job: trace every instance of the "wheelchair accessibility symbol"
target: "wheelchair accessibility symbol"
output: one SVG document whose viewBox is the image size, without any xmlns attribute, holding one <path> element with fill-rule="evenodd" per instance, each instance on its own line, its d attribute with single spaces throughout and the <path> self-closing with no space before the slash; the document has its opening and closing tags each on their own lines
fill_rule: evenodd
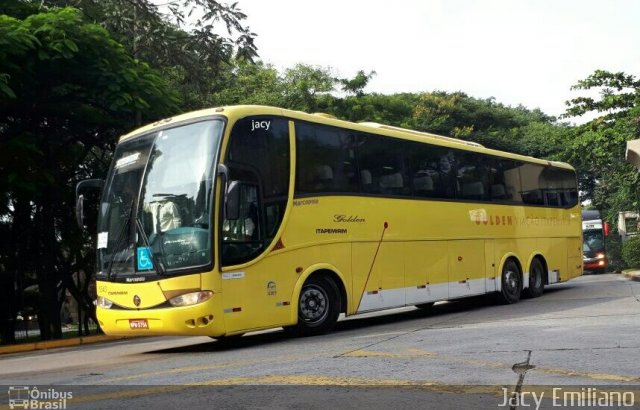
<svg viewBox="0 0 640 410">
<path fill-rule="evenodd" d="M 138 247 L 137 250 L 137 271 L 149 270 L 153 269 L 153 264 L 151 255 L 151 251 L 149 247 Z"/>
</svg>

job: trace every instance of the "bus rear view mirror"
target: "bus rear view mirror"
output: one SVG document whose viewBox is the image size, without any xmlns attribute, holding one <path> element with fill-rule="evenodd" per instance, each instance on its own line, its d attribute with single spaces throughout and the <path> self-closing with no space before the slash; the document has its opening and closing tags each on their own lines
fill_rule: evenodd
<svg viewBox="0 0 640 410">
<path fill-rule="evenodd" d="M 104 180 L 100 179 L 88 179 L 78 183 L 76 187 L 76 221 L 81 230 L 89 227 L 93 229 L 97 228 L 97 222 L 98 210 L 99 196 L 104 186 Z M 85 200 L 90 195 L 92 200 L 88 201 L 91 206 L 85 209 Z"/>
</svg>

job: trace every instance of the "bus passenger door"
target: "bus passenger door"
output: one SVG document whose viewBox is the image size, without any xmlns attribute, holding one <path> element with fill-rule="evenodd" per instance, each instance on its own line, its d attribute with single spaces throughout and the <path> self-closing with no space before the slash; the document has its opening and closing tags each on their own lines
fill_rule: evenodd
<svg viewBox="0 0 640 410">
<path fill-rule="evenodd" d="M 486 290 L 485 285 L 485 249 L 484 240 L 459 240 L 449 242 L 449 298 L 456 298 L 478 294 L 484 294 Z"/>
</svg>

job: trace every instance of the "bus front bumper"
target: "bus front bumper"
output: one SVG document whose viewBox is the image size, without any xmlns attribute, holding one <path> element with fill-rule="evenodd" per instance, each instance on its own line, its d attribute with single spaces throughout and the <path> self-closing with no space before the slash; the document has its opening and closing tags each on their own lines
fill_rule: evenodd
<svg viewBox="0 0 640 410">
<path fill-rule="evenodd" d="M 608 264 L 608 262 L 606 258 L 585 258 L 587 259 L 583 259 L 583 266 L 584 270 L 598 270 L 607 268 Z"/>
<path fill-rule="evenodd" d="M 151 309 L 130 309 L 112 308 L 108 309 L 97 307 L 97 317 L 102 329 L 107 335 L 122 336 L 178 335 L 187 336 L 218 336 L 224 334 L 224 323 L 221 310 L 218 305 L 220 298 L 215 297 L 207 301 L 195 305 L 182 307 L 171 307 Z"/>
</svg>

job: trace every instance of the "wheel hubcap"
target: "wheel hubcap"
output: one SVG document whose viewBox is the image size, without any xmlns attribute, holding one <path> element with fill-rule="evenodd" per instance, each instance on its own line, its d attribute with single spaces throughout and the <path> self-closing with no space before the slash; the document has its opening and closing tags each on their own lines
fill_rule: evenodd
<svg viewBox="0 0 640 410">
<path fill-rule="evenodd" d="M 300 298 L 300 315 L 303 320 L 307 322 L 317 322 L 323 320 L 326 316 L 328 312 L 328 297 L 325 291 L 321 288 L 313 285 L 304 288 Z"/>
<path fill-rule="evenodd" d="M 516 294 L 518 290 L 519 284 L 519 280 L 518 273 L 514 271 L 510 270 L 509 270 L 505 272 L 505 284 L 507 292 L 511 294 Z"/>
</svg>

